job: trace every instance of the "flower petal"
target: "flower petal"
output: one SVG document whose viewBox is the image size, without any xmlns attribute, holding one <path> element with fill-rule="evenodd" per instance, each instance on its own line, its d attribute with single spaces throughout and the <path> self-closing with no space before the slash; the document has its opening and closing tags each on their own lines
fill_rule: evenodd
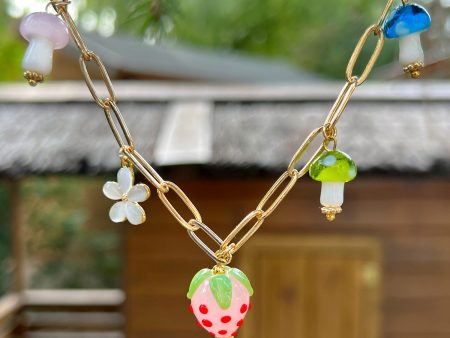
<svg viewBox="0 0 450 338">
<path fill-rule="evenodd" d="M 131 188 L 133 184 L 134 180 L 134 173 L 132 169 L 127 167 L 122 167 L 118 172 L 117 177 L 117 181 L 120 187 L 122 194 L 127 194 Z"/>
<path fill-rule="evenodd" d="M 131 224 L 136 225 L 144 223 L 146 219 L 146 217 L 144 209 L 138 204 L 134 202 L 126 202 L 126 216 L 128 220 Z"/>
<path fill-rule="evenodd" d="M 112 200 L 120 200 L 122 197 L 122 195 L 120 187 L 118 183 L 110 181 L 109 181 L 105 183 L 103 187 L 103 194 L 108 198 Z"/>
<path fill-rule="evenodd" d="M 111 220 L 116 223 L 122 222 L 126 220 L 126 214 L 127 216 L 126 209 L 126 203 L 121 201 L 120 201 L 114 204 L 110 209 L 109 214 Z"/>
<path fill-rule="evenodd" d="M 136 184 L 136 185 L 132 187 L 128 193 L 128 199 L 132 202 L 142 202 L 146 200 L 150 197 L 150 190 L 148 186 L 144 184 Z"/>
</svg>

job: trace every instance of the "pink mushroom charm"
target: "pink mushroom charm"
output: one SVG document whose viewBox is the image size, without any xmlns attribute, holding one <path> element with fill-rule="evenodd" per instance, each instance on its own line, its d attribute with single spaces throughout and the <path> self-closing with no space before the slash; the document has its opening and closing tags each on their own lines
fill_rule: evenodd
<svg viewBox="0 0 450 338">
<path fill-rule="evenodd" d="M 248 279 L 244 273 L 237 269 L 224 266 L 217 266 L 212 269 L 202 269 L 195 275 L 191 282 L 187 297 L 191 300 L 190 310 L 196 316 L 199 327 L 203 328 L 208 331 L 211 336 L 218 338 L 228 338 L 236 336 L 250 307 L 250 297 L 253 293 L 252 287 Z"/>
<path fill-rule="evenodd" d="M 53 50 L 63 48 L 69 43 L 69 32 L 64 22 L 56 16 L 45 12 L 37 12 L 29 15 L 23 18 L 20 24 L 20 34 L 30 43 L 23 59 L 22 65 L 25 71 L 24 76 L 28 81 L 30 85 L 34 86 L 43 81 L 45 76 L 51 73 L 52 68 Z"/>
</svg>

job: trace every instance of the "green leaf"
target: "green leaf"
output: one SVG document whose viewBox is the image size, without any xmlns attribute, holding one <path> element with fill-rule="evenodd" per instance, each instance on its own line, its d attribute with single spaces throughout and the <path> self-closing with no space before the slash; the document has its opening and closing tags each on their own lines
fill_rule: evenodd
<svg viewBox="0 0 450 338">
<path fill-rule="evenodd" d="M 211 269 L 206 268 L 201 270 L 193 277 L 193 278 L 190 284 L 188 293 L 187 294 L 187 298 L 190 300 L 197 289 L 205 280 L 211 276 L 212 276 L 212 272 Z"/>
<path fill-rule="evenodd" d="M 210 283 L 210 289 L 213 295 L 219 306 L 223 309 L 227 309 L 230 307 L 232 299 L 232 285 L 231 281 L 228 276 L 224 275 L 216 275 L 211 278 Z"/>
<path fill-rule="evenodd" d="M 232 268 L 229 272 L 229 274 L 230 274 L 237 279 L 240 283 L 244 285 L 248 291 L 250 296 L 252 296 L 254 292 L 254 291 L 248 278 L 242 271 L 236 268 Z"/>
</svg>

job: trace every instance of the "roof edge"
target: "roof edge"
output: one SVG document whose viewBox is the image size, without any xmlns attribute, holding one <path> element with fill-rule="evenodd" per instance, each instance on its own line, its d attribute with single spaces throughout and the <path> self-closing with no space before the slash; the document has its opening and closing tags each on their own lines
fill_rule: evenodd
<svg viewBox="0 0 450 338">
<path fill-rule="evenodd" d="M 184 82 L 132 81 L 115 81 L 115 88 L 120 101 L 145 102 L 156 102 L 180 100 L 202 100 L 209 101 L 252 102 L 259 101 L 263 102 L 274 101 L 334 101 L 343 86 L 343 82 L 332 81 L 320 83 L 300 84 L 293 83 L 279 84 L 217 84 Z M 450 81 L 404 81 L 370 82 L 361 87 L 354 95 L 353 101 L 450 101 Z M 61 102 L 88 102 L 92 100 L 83 81 L 59 81 L 41 85 L 35 88 L 31 88 L 25 83 L 0 83 L 0 102 L 44 103 Z M 97 84 L 101 89 L 101 83 Z"/>
</svg>

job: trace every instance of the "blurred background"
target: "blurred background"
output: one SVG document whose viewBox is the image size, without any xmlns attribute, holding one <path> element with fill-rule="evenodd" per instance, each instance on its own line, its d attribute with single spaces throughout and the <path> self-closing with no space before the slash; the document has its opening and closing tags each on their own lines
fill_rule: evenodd
<svg viewBox="0 0 450 338">
<path fill-rule="evenodd" d="M 101 56 L 113 80 L 122 111 L 140 151 L 165 179 L 176 182 L 197 206 L 205 222 L 224 238 L 256 204 L 286 167 L 294 153 L 312 129 L 320 126 L 342 87 L 346 63 L 363 31 L 378 19 L 386 1 L 354 0 L 329 1 L 275 0 L 199 0 L 75 1 L 69 7 L 90 48 Z M 358 89 L 338 126 L 338 148 L 351 155 L 359 167 L 358 179 L 346 185 L 344 212 L 331 224 L 320 214 L 320 184 L 304 176 L 277 210 L 232 261 L 249 276 L 255 289 L 252 308 L 239 335 L 245 338 L 450 338 L 450 155 L 450 0 L 417 1 L 429 10 L 434 21 L 430 30 L 421 35 L 427 63 L 421 80 L 408 80 L 398 62 L 398 41 L 387 41 L 369 81 Z M 20 17 L 34 11 L 43 11 L 47 2 L 2 0 L 0 22 L 0 315 L 0 337 L 83 338 L 165 338 L 206 336 L 188 310 L 187 289 L 193 275 L 199 270 L 213 265 L 160 203 L 155 190 L 144 204 L 148 222 L 139 226 L 112 223 L 107 214 L 113 202 L 102 196 L 102 184 L 113 179 L 120 164 L 117 146 L 100 109 L 93 102 L 78 68 L 79 53 L 74 44 L 54 53 L 54 69 L 47 82 L 32 89 L 22 77 L 21 60 L 27 46 L 18 33 Z M 364 49 L 357 68 L 359 73 L 372 52 L 373 40 Z"/>
</svg>

